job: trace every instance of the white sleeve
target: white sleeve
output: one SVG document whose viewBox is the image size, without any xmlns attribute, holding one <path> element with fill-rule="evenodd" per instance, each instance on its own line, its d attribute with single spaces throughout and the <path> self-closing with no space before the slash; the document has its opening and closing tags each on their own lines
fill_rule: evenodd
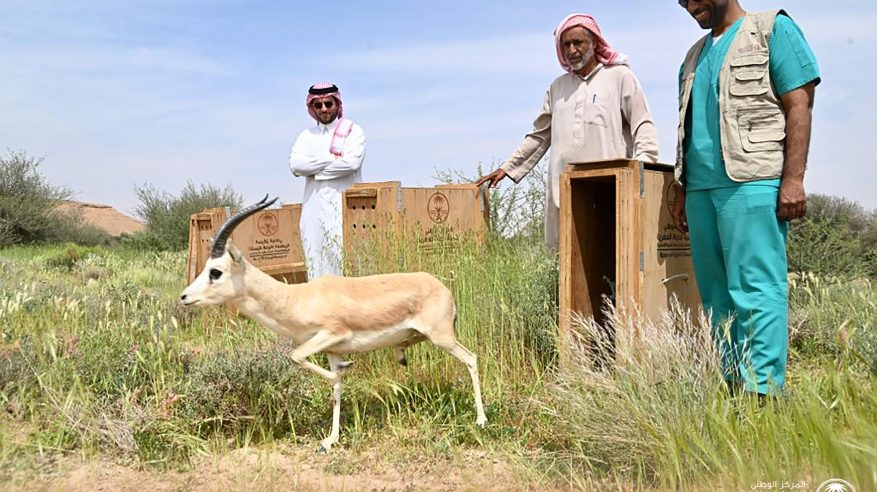
<svg viewBox="0 0 877 492">
<path fill-rule="evenodd" d="M 308 149 L 306 144 L 305 133 L 300 134 L 292 148 L 289 159 L 290 168 L 293 174 L 298 177 L 303 176 L 312 176 L 318 173 L 328 166 L 333 161 L 334 157 L 327 149 L 325 154 L 316 155 L 312 149 Z"/>
<path fill-rule="evenodd" d="M 353 173 L 359 170 L 364 160 L 365 152 L 365 137 L 362 128 L 358 125 L 354 124 L 349 135 L 345 139 L 342 155 L 331 162 L 314 175 L 315 180 L 329 180 L 343 177 Z"/>
<path fill-rule="evenodd" d="M 644 93 L 638 80 L 632 71 L 628 71 L 623 77 L 621 86 L 622 108 L 623 115 L 629 126 L 633 143 L 633 158 L 643 162 L 654 163 L 658 161 L 658 153 L 659 149 L 657 129 L 652 116 Z"/>
</svg>

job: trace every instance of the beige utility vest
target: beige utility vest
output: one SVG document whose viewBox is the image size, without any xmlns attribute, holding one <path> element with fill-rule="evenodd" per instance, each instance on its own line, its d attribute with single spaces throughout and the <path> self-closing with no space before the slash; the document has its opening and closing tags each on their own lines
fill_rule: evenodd
<svg viewBox="0 0 877 492">
<path fill-rule="evenodd" d="M 772 83 L 769 67 L 770 63 L 769 43 L 777 15 L 786 13 L 780 10 L 747 14 L 726 55 L 719 77 L 720 128 L 722 153 L 727 174 L 733 181 L 742 182 L 781 177 L 783 169 L 786 119 L 784 109 Z M 681 84 L 676 169 L 676 180 L 681 184 L 684 178 L 684 154 L 685 124 L 698 60 L 707 40 L 708 34 L 690 49 L 685 59 Z"/>
</svg>

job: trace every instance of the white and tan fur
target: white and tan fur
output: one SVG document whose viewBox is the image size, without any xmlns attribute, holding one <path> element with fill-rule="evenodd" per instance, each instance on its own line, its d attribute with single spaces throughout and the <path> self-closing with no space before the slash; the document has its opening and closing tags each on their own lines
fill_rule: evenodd
<svg viewBox="0 0 877 492">
<path fill-rule="evenodd" d="M 351 363 L 343 361 L 342 354 L 360 353 L 386 347 L 394 347 L 397 360 L 403 365 L 407 364 L 404 349 L 423 340 L 429 340 L 464 363 L 468 368 L 474 388 L 478 426 L 485 426 L 486 420 L 481 395 L 476 356 L 457 342 L 454 332 L 456 309 L 452 292 L 437 279 L 428 273 L 400 273 L 359 277 L 322 277 L 304 284 L 285 284 L 274 279 L 249 263 L 235 247 L 229 245 L 222 256 L 208 260 L 202 272 L 181 294 L 181 303 L 186 306 L 214 305 L 230 302 L 247 316 L 294 342 L 293 361 L 327 379 L 333 386 L 333 421 L 330 435 L 321 442 L 321 450 L 328 451 L 339 438 L 341 376 Z M 330 369 L 327 370 L 309 361 L 308 357 L 320 352 L 327 353 Z"/>
</svg>

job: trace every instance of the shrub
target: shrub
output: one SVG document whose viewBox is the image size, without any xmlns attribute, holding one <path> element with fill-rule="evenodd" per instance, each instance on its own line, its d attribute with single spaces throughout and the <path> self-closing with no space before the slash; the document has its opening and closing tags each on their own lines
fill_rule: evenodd
<svg viewBox="0 0 877 492">
<path fill-rule="evenodd" d="M 185 250 L 188 243 L 188 229 L 190 216 L 208 208 L 223 207 L 240 208 L 243 201 L 243 197 L 229 186 L 221 189 L 208 184 L 197 188 L 190 180 L 177 197 L 159 190 L 147 183 L 135 189 L 140 203 L 134 213 L 146 223 L 146 228 L 142 233 L 136 234 L 127 242 L 131 245 L 143 249 L 166 250 Z"/>
<path fill-rule="evenodd" d="M 57 187 L 51 184 L 40 174 L 38 169 L 44 159 L 31 157 L 25 153 L 10 151 L 6 157 L 0 157 L 0 246 L 45 242 L 70 242 L 83 245 L 106 245 L 112 240 L 107 233 L 84 222 L 80 215 L 58 212 L 56 208 L 60 201 L 68 199 L 72 196 L 72 192 L 62 187 Z"/>
<path fill-rule="evenodd" d="M 180 414 L 188 421 L 194 423 L 194 433 L 206 439 L 218 433 L 225 436 L 255 431 L 257 439 L 286 438 L 291 433 L 319 433 L 327 420 L 325 398 L 328 393 L 325 384 L 308 375 L 293 363 L 285 349 L 277 347 L 270 350 L 218 352 L 199 358 L 192 364 L 189 383 Z"/>
<path fill-rule="evenodd" d="M 92 248 L 84 248 L 70 242 L 63 251 L 62 250 L 50 256 L 46 260 L 46 264 L 51 268 L 55 268 L 70 271 L 74 269 L 77 265 L 81 261 L 91 254 L 96 254 L 96 250 Z"/>
<path fill-rule="evenodd" d="M 873 212 L 868 212 L 859 204 L 840 197 L 814 194 L 809 197 L 807 216 L 801 220 L 793 222 L 790 227 L 788 255 L 790 272 L 811 272 L 824 276 L 834 276 L 851 277 L 867 275 L 872 277 L 877 275 L 877 221 Z"/>
<path fill-rule="evenodd" d="M 53 211 L 57 202 L 70 197 L 72 192 L 63 188 L 52 186 L 37 170 L 43 159 L 31 157 L 22 152 L 10 151 L 6 157 L 0 157 L 0 246 L 43 241 L 52 235 L 57 219 Z"/>
<path fill-rule="evenodd" d="M 108 246 L 117 243 L 118 240 L 105 231 L 84 221 L 80 213 L 70 211 L 68 212 L 58 212 L 53 215 L 57 218 L 51 234 L 47 239 L 52 242 L 69 243 L 73 243 L 82 246 Z"/>
</svg>

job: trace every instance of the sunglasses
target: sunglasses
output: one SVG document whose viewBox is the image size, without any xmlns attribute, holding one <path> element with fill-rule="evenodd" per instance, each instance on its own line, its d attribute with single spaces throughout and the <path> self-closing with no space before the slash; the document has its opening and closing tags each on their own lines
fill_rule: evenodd
<svg viewBox="0 0 877 492">
<path fill-rule="evenodd" d="M 326 109 L 330 109 L 334 107 L 335 103 L 331 100 L 327 100 L 329 101 L 314 101 L 312 104 L 313 108 L 317 110 L 320 110 L 325 106 Z"/>
</svg>

